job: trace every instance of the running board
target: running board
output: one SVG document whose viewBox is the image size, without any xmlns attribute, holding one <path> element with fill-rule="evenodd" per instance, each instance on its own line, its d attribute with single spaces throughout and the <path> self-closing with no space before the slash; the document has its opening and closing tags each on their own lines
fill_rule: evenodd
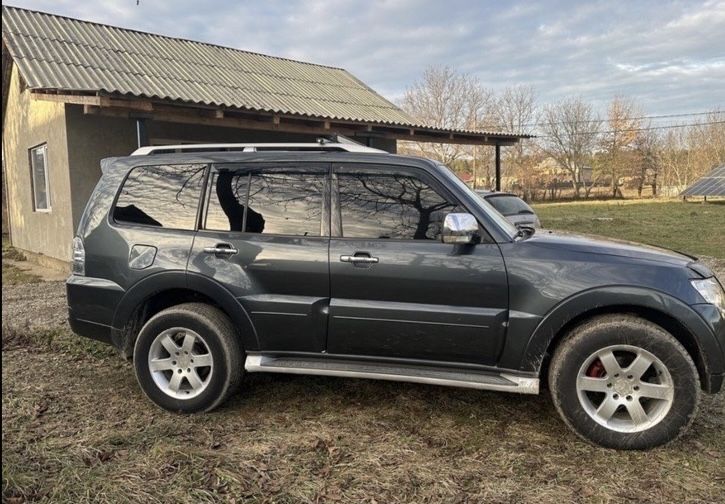
<svg viewBox="0 0 725 504">
<path fill-rule="evenodd" d="M 468 370 L 437 367 L 417 366 L 355 361 L 329 358 L 279 357 L 256 355 L 247 355 L 244 368 L 248 372 L 263 372 L 344 377 L 374 379 L 417 383 L 529 394 L 539 394 L 539 379 L 514 375 L 507 373 L 484 373 Z"/>
</svg>

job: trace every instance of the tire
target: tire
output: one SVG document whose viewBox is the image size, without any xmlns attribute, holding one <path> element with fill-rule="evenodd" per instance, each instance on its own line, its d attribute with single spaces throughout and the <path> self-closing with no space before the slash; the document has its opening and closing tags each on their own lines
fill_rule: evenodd
<svg viewBox="0 0 725 504">
<path fill-rule="evenodd" d="M 592 319 L 574 328 L 556 348 L 549 370 L 549 386 L 554 405 L 565 422 L 576 434 L 585 440 L 604 447 L 619 449 L 643 450 L 666 444 L 676 439 L 687 431 L 696 415 L 700 397 L 700 383 L 697 370 L 688 352 L 672 335 L 657 325 L 633 315 L 604 315 Z"/>
<path fill-rule="evenodd" d="M 243 354 L 237 334 L 229 319 L 215 307 L 200 303 L 185 303 L 161 311 L 146 322 L 140 332 L 134 347 L 134 366 L 137 379 L 146 396 L 163 409 L 182 413 L 207 412 L 216 408 L 238 389 L 243 373 Z"/>
</svg>

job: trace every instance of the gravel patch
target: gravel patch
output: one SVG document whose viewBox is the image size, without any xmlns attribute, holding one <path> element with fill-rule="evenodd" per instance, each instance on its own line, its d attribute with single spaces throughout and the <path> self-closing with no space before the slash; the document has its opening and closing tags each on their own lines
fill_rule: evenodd
<svg viewBox="0 0 725 504">
<path fill-rule="evenodd" d="M 65 286 L 64 281 L 43 282 L 2 286 L 2 317 L 3 325 L 7 324 L 17 327 L 67 327 L 67 306 Z"/>
</svg>

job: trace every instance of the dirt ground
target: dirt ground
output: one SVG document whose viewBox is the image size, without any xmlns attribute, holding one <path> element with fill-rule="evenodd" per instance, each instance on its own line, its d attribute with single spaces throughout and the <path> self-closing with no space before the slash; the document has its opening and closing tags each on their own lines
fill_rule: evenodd
<svg viewBox="0 0 725 504">
<path fill-rule="evenodd" d="M 478 502 L 725 502 L 725 394 L 703 397 L 700 413 L 690 433 L 669 446 L 647 452 L 617 452 L 588 445 L 568 431 L 546 396 L 526 396 L 400 383 L 283 375 L 247 375 L 239 393 L 222 409 L 207 415 L 181 416 L 160 411 L 145 398 L 135 382 L 131 365 L 116 356 L 109 347 L 71 335 L 65 321 L 65 298 L 63 282 L 4 284 L 2 290 L 3 349 L 2 356 L 2 440 L 3 502 L 277 502 L 455 503 Z"/>
</svg>

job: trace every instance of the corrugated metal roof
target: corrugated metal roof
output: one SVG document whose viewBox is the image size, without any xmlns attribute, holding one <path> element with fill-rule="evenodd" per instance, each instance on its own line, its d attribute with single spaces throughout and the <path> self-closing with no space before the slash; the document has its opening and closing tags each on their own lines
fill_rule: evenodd
<svg viewBox="0 0 725 504">
<path fill-rule="evenodd" d="M 295 61 L 208 44 L 113 27 L 14 7 L 2 6 L 2 36 L 8 51 L 30 89 L 115 93 L 155 99 L 176 100 L 190 103 L 323 118 L 407 126 L 420 126 L 410 116 L 343 69 Z"/>
</svg>

